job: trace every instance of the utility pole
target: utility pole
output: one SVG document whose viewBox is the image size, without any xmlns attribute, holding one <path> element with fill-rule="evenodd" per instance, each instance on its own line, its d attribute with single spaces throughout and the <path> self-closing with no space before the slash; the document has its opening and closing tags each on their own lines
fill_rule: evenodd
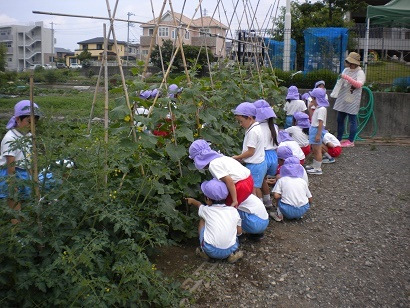
<svg viewBox="0 0 410 308">
<path fill-rule="evenodd" d="M 288 71 L 290 70 L 290 66 L 291 36 L 291 21 L 290 4 L 290 0 L 287 0 L 286 3 L 285 23 L 284 26 L 284 41 L 283 62 L 283 69 L 284 71 Z"/>
<path fill-rule="evenodd" d="M 55 62 L 54 45 L 54 27 L 55 23 L 53 22 L 49 23 L 51 24 L 52 38 L 52 49 L 53 61 L 51 62 Z"/>
<path fill-rule="evenodd" d="M 128 12 L 127 15 L 128 16 L 127 21 L 127 54 L 126 58 L 127 64 L 128 67 L 128 63 L 129 47 L 129 33 L 130 21 L 129 23 L 130 16 L 134 16 L 136 15 L 130 12 Z"/>
</svg>

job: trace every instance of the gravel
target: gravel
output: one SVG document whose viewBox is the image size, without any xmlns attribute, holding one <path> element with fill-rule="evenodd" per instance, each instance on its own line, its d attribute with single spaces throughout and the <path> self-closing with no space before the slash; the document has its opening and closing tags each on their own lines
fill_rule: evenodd
<svg viewBox="0 0 410 308">
<path fill-rule="evenodd" d="M 410 153 L 410 146 L 363 145 L 359 144 L 352 148 L 345 149 L 342 155 L 335 163 L 323 166 L 323 176 L 309 175 L 309 186 L 314 198 L 312 207 L 302 220 L 279 222 L 271 221 L 264 238 L 259 242 L 245 242 L 241 247 L 245 254 L 243 259 L 232 265 L 220 260 L 217 267 L 206 278 L 207 282 L 202 285 L 191 300 L 190 307 L 374 307 L 410 307 L 409 229 L 410 177 L 409 173 Z"/>
</svg>

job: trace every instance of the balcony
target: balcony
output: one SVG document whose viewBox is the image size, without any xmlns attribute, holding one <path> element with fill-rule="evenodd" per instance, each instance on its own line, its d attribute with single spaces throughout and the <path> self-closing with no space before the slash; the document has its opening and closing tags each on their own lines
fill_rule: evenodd
<svg viewBox="0 0 410 308">
<path fill-rule="evenodd" d="M 9 41 L 13 41 L 13 35 L 0 35 L 0 41 L 2 42 Z"/>
<path fill-rule="evenodd" d="M 196 46 L 203 46 L 212 47 L 216 47 L 217 42 L 217 38 L 216 37 L 212 37 L 206 36 L 208 37 L 191 37 L 191 45 Z"/>
</svg>

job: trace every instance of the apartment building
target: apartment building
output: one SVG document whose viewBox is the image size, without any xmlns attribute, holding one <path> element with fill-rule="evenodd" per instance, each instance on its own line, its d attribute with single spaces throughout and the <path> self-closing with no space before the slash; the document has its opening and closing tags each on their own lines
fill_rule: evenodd
<svg viewBox="0 0 410 308">
<path fill-rule="evenodd" d="M 45 28 L 42 22 L 36 22 L 29 25 L 12 25 L 0 27 L 0 43 L 4 43 L 7 48 L 6 55 L 6 64 L 7 70 L 22 71 L 31 65 L 36 64 L 44 65 L 53 62 L 54 46 L 54 42 L 52 29 Z"/>
<path fill-rule="evenodd" d="M 206 16 L 191 21 L 188 17 L 178 13 L 174 13 L 174 15 L 168 10 L 162 17 L 159 23 L 160 24 L 155 39 L 155 44 L 162 46 L 163 41 L 168 40 L 173 40 L 177 46 L 178 43 L 177 34 L 179 30 L 179 35 L 182 39 L 183 44 L 197 46 L 207 46 L 216 57 L 226 57 L 226 47 L 224 43 L 226 34 L 228 27 L 212 17 Z M 143 34 L 140 38 L 140 42 L 142 58 L 144 59 L 148 53 L 150 45 L 151 39 L 154 33 L 154 29 L 158 19 L 157 18 L 139 26 L 143 29 Z M 176 25 L 181 28 L 175 27 L 174 17 L 176 21 Z M 189 25 L 188 32 L 185 28 Z"/>
</svg>

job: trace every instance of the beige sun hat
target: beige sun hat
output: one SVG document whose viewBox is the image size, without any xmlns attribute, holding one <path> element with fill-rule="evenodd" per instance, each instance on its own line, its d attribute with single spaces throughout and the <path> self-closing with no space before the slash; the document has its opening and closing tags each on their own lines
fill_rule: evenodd
<svg viewBox="0 0 410 308">
<path fill-rule="evenodd" d="M 350 52 L 348 56 L 345 60 L 346 61 L 352 64 L 355 64 L 360 66 L 360 55 L 358 53 L 354 52 Z"/>
</svg>

